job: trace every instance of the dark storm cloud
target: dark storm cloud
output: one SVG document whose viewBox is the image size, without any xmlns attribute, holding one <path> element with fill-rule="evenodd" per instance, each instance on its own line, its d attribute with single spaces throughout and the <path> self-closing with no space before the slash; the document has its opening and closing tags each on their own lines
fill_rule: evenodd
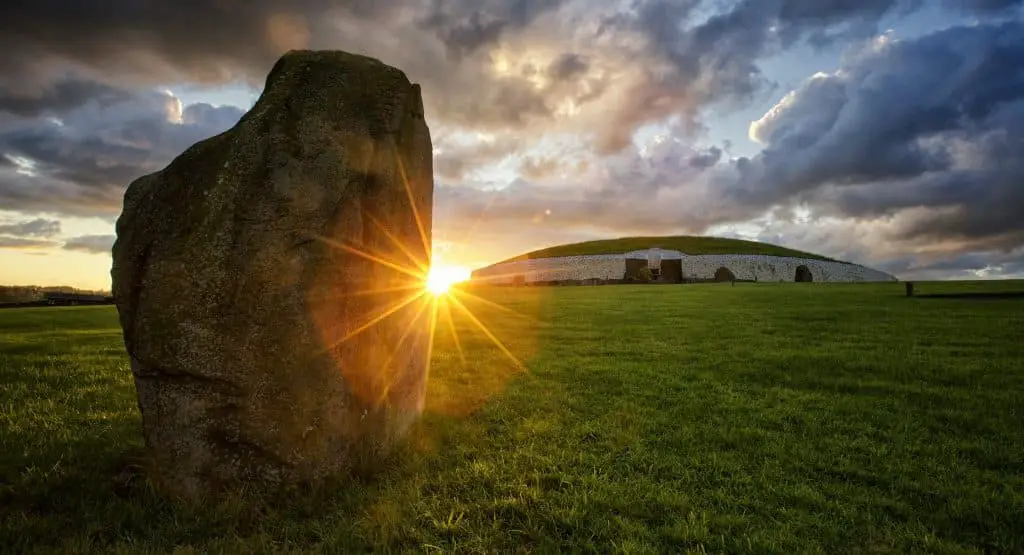
<svg viewBox="0 0 1024 555">
<path fill-rule="evenodd" d="M 564 53 L 553 61 L 547 68 L 548 75 L 558 80 L 564 80 L 573 78 L 586 72 L 589 67 L 588 63 L 581 55 L 574 53 Z"/>
<path fill-rule="evenodd" d="M 12 0 L 0 4 L 0 43 L 6 55 L 0 67 L 6 75 L 31 70 L 31 64 L 44 67 L 60 59 L 71 60 L 96 67 L 113 67 L 142 76 L 173 72 L 200 81 L 224 81 L 236 76 L 240 69 L 268 66 L 284 47 L 301 46 L 304 30 L 329 8 L 344 3 L 315 0 L 292 2 L 277 0 L 220 1 L 216 0 L 185 0 L 177 2 L 140 2 L 133 0 L 111 0 L 87 3 L 64 0 Z"/>
<path fill-rule="evenodd" d="M 233 107 L 214 108 L 207 105 L 191 105 L 182 110 L 179 101 L 168 94 L 152 93 L 133 95 L 124 93 L 124 101 L 107 104 L 91 102 L 64 114 L 59 123 L 33 120 L 0 132 L 0 153 L 24 163 L 20 166 L 0 168 L 0 205 L 8 209 L 36 212 L 42 211 L 68 214 L 112 216 L 119 211 L 123 191 L 132 180 L 163 167 L 190 145 L 227 129 L 241 116 L 241 110 Z"/>
<path fill-rule="evenodd" d="M 539 134 L 555 117 L 557 104 L 571 98 L 577 105 L 605 101 L 585 132 L 594 134 L 601 152 L 614 152 L 625 146 L 638 126 L 679 115 L 695 124 L 703 107 L 712 103 L 741 103 L 764 89 L 767 82 L 756 62 L 799 40 L 853 30 L 860 34 L 871 32 L 881 15 L 918 6 L 916 0 L 746 0 L 719 4 L 689 0 L 639 0 L 631 4 L 577 0 L 424 0 L 405 2 L 394 0 L 256 0 L 252 1 L 192 0 L 170 4 L 116 0 L 88 5 L 67 0 L 11 1 L 0 5 L 0 91 L 19 102 L 21 112 L 78 104 L 87 90 L 56 90 L 54 83 L 58 72 L 73 71 L 85 75 L 77 83 L 104 80 L 92 94 L 99 95 L 104 85 L 155 84 L 184 80 L 213 84 L 239 80 L 259 85 L 279 53 L 296 46 L 343 48 L 376 56 L 407 70 L 411 78 L 423 82 L 425 101 L 433 117 L 452 125 L 484 129 L 512 128 Z M 517 73 L 496 74 L 488 49 L 503 42 L 519 50 L 560 44 L 561 56 L 541 62 L 555 82 L 583 78 L 599 58 L 618 57 L 613 66 L 603 65 L 603 81 L 596 78 L 577 89 L 537 84 Z M 625 90 L 605 100 L 609 82 L 617 80 Z"/>
<path fill-rule="evenodd" d="M 897 257 L 877 264 L 880 269 L 897 274 L 904 279 L 917 279 L 921 280 L 942 279 L 1014 278 L 1024 277 L 1024 250 L 1009 252 L 971 252 L 938 259 L 922 260 L 918 257 L 910 256 Z"/>
<path fill-rule="evenodd" d="M 719 162 L 723 153 L 722 149 L 712 146 L 707 151 L 696 154 L 690 157 L 688 162 L 691 167 L 698 168 L 705 168 L 713 166 Z"/>
<path fill-rule="evenodd" d="M 195 126 L 201 129 L 227 129 L 237 123 L 243 113 L 240 108 L 233 106 L 214 106 L 204 103 L 197 103 L 186 106 L 182 112 L 182 123 Z"/>
<path fill-rule="evenodd" d="M 434 146 L 439 152 L 435 155 L 434 164 L 435 175 L 447 181 L 457 181 L 462 179 L 472 170 L 497 162 L 514 154 L 522 146 L 519 137 L 512 135 L 506 135 L 490 140 L 459 141 L 444 134 L 440 134 L 434 141 Z"/>
<path fill-rule="evenodd" d="M 76 108 L 90 101 L 100 102 L 107 104 L 125 100 L 129 97 L 125 91 L 96 82 L 71 79 L 63 79 L 33 93 L 15 93 L 4 86 L 0 85 L 0 110 L 21 116 L 34 117 L 49 112 L 60 112 Z"/>
<path fill-rule="evenodd" d="M 330 0 L 188 0 L 172 3 L 119 0 L 88 4 L 66 0 L 13 1 L 0 4 L 0 96 L 18 100 L 22 112 L 75 104 L 84 91 L 53 91 L 53 83 L 71 71 L 79 81 L 99 80 L 118 89 L 186 81 L 211 85 L 242 81 L 258 87 L 279 55 L 291 48 L 339 48 L 372 55 L 406 70 L 414 80 L 421 81 L 432 115 L 484 125 L 525 125 L 531 116 L 549 117 L 545 98 L 524 79 L 490 74 L 486 53 L 475 54 L 507 35 L 516 32 L 558 9 L 563 0 L 470 1 Z"/>
<path fill-rule="evenodd" d="M 752 127 L 752 135 L 768 145 L 756 158 L 736 164 L 741 184 L 730 193 L 739 201 L 769 206 L 801 197 L 838 216 L 863 218 L 897 213 L 910 208 L 928 208 L 926 215 L 907 222 L 900 234 L 906 239 L 950 239 L 987 240 L 994 248 L 1024 244 L 1024 228 L 1019 217 L 1024 207 L 1024 164 L 1018 158 L 1024 147 L 1024 70 L 1017 60 L 1024 59 L 1024 24 L 1017 21 L 1003 24 L 953 28 L 913 40 L 881 40 L 852 58 L 840 73 L 817 76 L 789 96 Z"/>
<path fill-rule="evenodd" d="M 766 89 L 770 82 L 759 69 L 758 61 L 802 40 L 821 45 L 837 38 L 865 37 L 875 32 L 880 18 L 896 10 L 911 11 L 921 3 L 916 0 L 743 0 L 732 4 L 695 25 L 688 25 L 701 4 L 698 0 L 645 0 L 637 3 L 632 13 L 608 18 L 602 28 L 604 33 L 633 32 L 644 38 L 645 48 L 636 55 L 652 67 L 629 91 L 633 102 L 622 105 L 613 115 L 614 121 L 600 141 L 599 148 L 604 152 L 613 152 L 625 146 L 638 126 L 673 116 L 682 116 L 694 130 L 700 128 L 698 120 L 702 109 L 713 104 L 733 106 L 747 102 Z"/>
<path fill-rule="evenodd" d="M 69 239 L 63 244 L 62 249 L 83 252 L 94 254 L 109 254 L 116 238 L 114 235 L 86 235 L 74 237 Z"/>
<path fill-rule="evenodd" d="M 525 27 L 544 14 L 555 10 L 567 0 L 432 0 L 429 13 L 422 20 L 422 26 L 433 31 L 445 45 L 451 55 L 457 58 L 474 52 L 484 46 L 495 43 L 503 33 Z"/>
<path fill-rule="evenodd" d="M 81 74 L 78 84 L 103 80 L 91 94 L 100 95 L 105 85 L 154 84 L 185 80 L 214 84 L 240 80 L 259 85 L 279 53 L 298 46 L 341 48 L 372 54 L 406 69 L 414 79 L 422 81 L 430 112 L 446 122 L 472 127 L 524 127 L 553 119 L 553 106 L 568 95 L 580 103 L 598 100 L 607 89 L 597 80 L 578 90 L 538 85 L 516 74 L 496 75 L 486 49 L 512 40 L 519 49 L 565 42 L 576 49 L 546 62 L 552 78 L 579 78 L 590 68 L 592 55 L 602 53 L 586 29 L 604 17 L 604 35 L 614 35 L 610 51 L 633 44 L 636 35 L 646 39 L 642 49 L 628 48 L 621 67 L 605 68 L 607 79 L 630 68 L 667 64 L 672 71 L 652 70 L 628 76 L 637 81 L 606 110 L 615 116 L 596 123 L 603 151 L 621 149 L 638 126 L 672 115 L 694 118 L 704 104 L 747 99 L 766 82 L 755 63 L 778 43 L 775 33 L 797 38 L 816 31 L 859 21 L 871 22 L 891 8 L 897 0 L 811 2 L 807 0 L 747 0 L 730 4 L 696 26 L 688 20 L 700 1 L 650 0 L 635 3 L 631 13 L 617 11 L 616 4 L 563 0 L 347 1 L 343 0 L 255 1 L 191 0 L 169 4 L 120 0 L 89 4 L 60 0 L 13 1 L 0 5 L 1 95 L 19 100 L 21 112 L 76 105 L 89 90 L 56 89 L 56 76 L 70 70 Z"/>
<path fill-rule="evenodd" d="M 1014 8 L 1021 6 L 1024 0 L 945 0 L 946 5 L 956 8 L 985 13 L 986 12 L 999 12 Z"/>
</svg>

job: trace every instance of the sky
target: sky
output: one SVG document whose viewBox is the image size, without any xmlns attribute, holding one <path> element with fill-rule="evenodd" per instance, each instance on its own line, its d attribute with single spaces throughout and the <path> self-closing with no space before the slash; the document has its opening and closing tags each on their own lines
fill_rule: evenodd
<svg viewBox="0 0 1024 555">
<path fill-rule="evenodd" d="M 635 235 L 704 234 L 762 240 L 871 266 L 907 279 L 962 279 L 1024 277 L 1024 59 L 1024 0 L 180 0 L 176 2 L 8 0 L 0 4 L 0 227 L 0 283 L 109 288 L 110 250 L 125 188 L 136 178 L 161 169 L 191 144 L 230 128 L 258 97 L 267 73 L 281 53 L 294 48 L 337 49 L 369 55 L 401 69 L 421 86 L 435 156 L 434 254 L 445 263 L 478 267 L 528 250 L 567 242 Z"/>
</svg>

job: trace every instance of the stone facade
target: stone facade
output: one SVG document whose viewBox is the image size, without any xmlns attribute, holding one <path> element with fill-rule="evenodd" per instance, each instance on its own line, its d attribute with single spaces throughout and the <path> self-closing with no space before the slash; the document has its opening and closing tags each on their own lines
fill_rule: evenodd
<svg viewBox="0 0 1024 555">
<path fill-rule="evenodd" d="M 574 256 L 525 260 L 493 265 L 473 272 L 473 279 L 486 283 L 507 285 L 514 283 L 517 277 L 528 283 L 560 281 L 619 280 L 623 278 L 627 259 L 643 258 L 655 263 L 654 268 L 663 260 L 680 260 L 684 280 L 712 280 L 718 268 L 726 267 L 740 280 L 767 282 L 795 282 L 797 267 L 806 266 L 816 282 L 866 282 L 897 281 L 893 275 L 855 264 L 814 259 L 759 255 L 725 254 L 703 255 L 689 255 L 678 251 L 653 249 L 620 254 Z"/>
</svg>

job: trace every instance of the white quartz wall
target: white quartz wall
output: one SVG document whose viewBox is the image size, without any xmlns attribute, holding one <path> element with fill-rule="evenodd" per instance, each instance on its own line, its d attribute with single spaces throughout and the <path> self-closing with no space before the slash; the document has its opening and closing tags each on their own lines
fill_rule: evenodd
<svg viewBox="0 0 1024 555">
<path fill-rule="evenodd" d="M 776 281 L 794 281 L 797 267 L 803 265 L 809 269 L 815 282 L 845 282 L 896 281 L 894 277 L 886 273 L 855 264 L 812 259 L 759 255 L 700 255 L 682 257 L 683 276 L 703 279 L 712 278 L 719 267 L 727 267 L 739 280 Z"/>
<path fill-rule="evenodd" d="M 681 259 L 684 278 L 711 279 L 719 267 L 727 267 L 739 280 L 752 280 L 774 282 L 781 281 L 794 282 L 797 266 L 807 265 L 815 282 L 851 282 L 896 281 L 896 278 L 886 273 L 855 264 L 809 259 L 761 255 L 692 255 L 664 250 L 659 253 L 662 259 Z M 474 279 L 500 284 L 510 284 L 518 276 L 523 276 L 527 283 L 542 281 L 561 281 L 595 279 L 610 280 L 623 279 L 626 258 L 649 258 L 642 250 L 626 254 L 575 256 L 526 260 L 495 265 L 473 272 Z"/>
<path fill-rule="evenodd" d="M 485 278 L 489 282 L 501 284 L 512 283 L 516 275 L 521 275 L 525 277 L 526 282 L 568 280 L 600 279 L 607 280 L 622 279 L 625 271 L 625 255 L 590 255 L 579 256 L 533 259 L 500 264 L 481 269 L 473 273 L 473 278 Z"/>
</svg>

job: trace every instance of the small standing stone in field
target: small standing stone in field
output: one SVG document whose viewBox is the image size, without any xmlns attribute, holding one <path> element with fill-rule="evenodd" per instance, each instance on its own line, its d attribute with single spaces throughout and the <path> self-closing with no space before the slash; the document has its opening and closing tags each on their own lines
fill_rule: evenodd
<svg viewBox="0 0 1024 555">
<path fill-rule="evenodd" d="M 113 289 L 134 376 L 153 480 L 164 491 L 186 497 L 244 484 L 273 486 L 318 482 L 386 453 L 423 411 L 430 325 L 421 277 L 357 254 L 358 250 L 413 270 L 429 260 L 433 184 L 431 143 L 419 89 L 401 71 L 370 58 L 334 51 L 291 51 L 272 68 L 259 101 L 231 130 L 193 145 L 161 171 L 136 179 L 127 190 L 113 250 Z M 411 299 L 386 317 L 377 318 Z"/>
</svg>

